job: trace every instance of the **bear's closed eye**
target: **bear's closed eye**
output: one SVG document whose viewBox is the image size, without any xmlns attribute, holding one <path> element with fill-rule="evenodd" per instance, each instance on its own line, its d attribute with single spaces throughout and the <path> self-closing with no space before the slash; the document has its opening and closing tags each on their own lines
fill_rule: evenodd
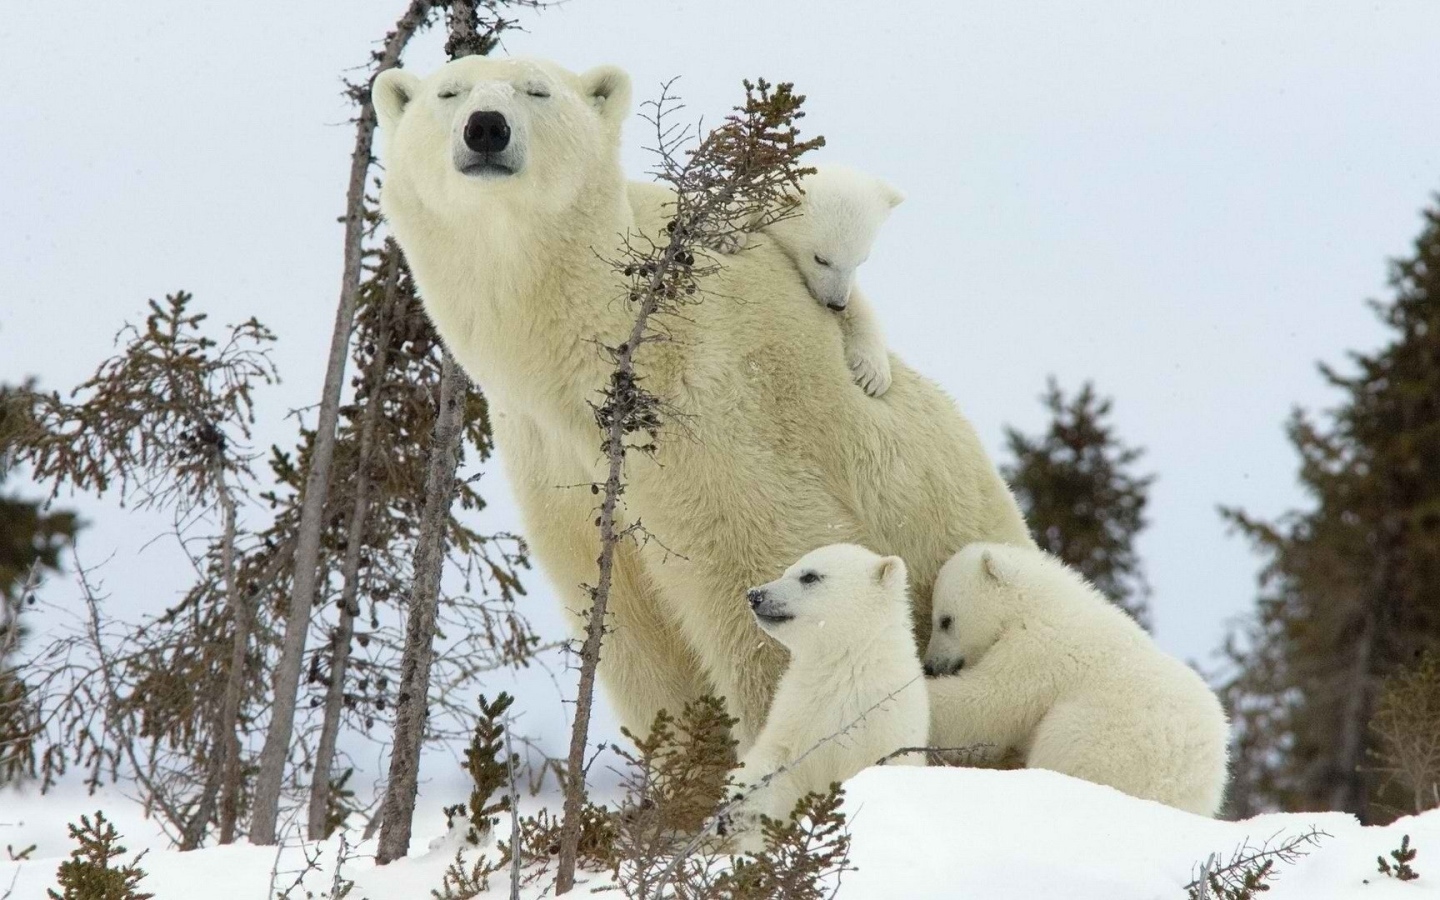
<svg viewBox="0 0 1440 900">
<path fill-rule="evenodd" d="M 942 616 L 939 622 L 939 626 L 942 631 L 949 632 L 953 624 L 953 618 L 947 615 L 946 616 Z"/>
</svg>

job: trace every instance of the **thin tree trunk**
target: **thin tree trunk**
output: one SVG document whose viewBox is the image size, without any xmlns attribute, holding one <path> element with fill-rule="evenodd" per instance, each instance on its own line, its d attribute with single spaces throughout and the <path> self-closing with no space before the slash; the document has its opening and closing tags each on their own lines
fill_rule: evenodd
<svg viewBox="0 0 1440 900">
<path fill-rule="evenodd" d="M 580 670 L 574 718 L 566 766 L 563 815 L 557 863 L 556 894 L 564 894 L 573 889 L 577 859 L 581 814 L 586 798 L 585 755 L 593 706 L 595 684 L 605 628 L 604 623 L 612 581 L 615 549 L 625 532 L 616 528 L 616 512 L 623 489 L 626 426 L 631 422 L 624 409 L 611 412 L 605 443 L 608 467 L 599 520 L 601 541 L 597 585 L 591 593 L 591 605 L 587 613 L 586 635 L 580 654 Z M 653 289 L 644 297 L 628 340 L 618 354 L 615 384 L 634 378 L 634 353 L 643 342 L 650 316 L 658 309 L 658 294 Z"/>
<path fill-rule="evenodd" d="M 441 579 L 446 555 L 446 528 L 456 483 L 459 444 L 462 437 L 468 380 L 447 350 L 443 356 L 439 386 L 440 397 L 426 478 L 425 495 L 413 566 L 414 570 L 395 713 L 395 728 L 376 861 L 380 865 L 405 856 L 410 842 L 418 779 L 419 760 L 428 714 L 427 701 Z"/>
<path fill-rule="evenodd" d="M 413 564 L 413 578 L 395 713 L 395 728 L 385 795 L 379 815 L 381 824 L 375 862 L 382 865 L 406 855 L 411 838 L 418 781 L 418 768 L 428 713 L 428 693 L 441 578 L 445 559 L 446 527 L 454 492 L 469 381 L 449 352 L 442 348 L 439 404 L 426 479 L 425 500 Z M 452 59 L 483 53 L 488 49 L 478 31 L 478 0 L 451 0 L 449 7 L 449 37 L 445 48 Z"/>
<path fill-rule="evenodd" d="M 193 850 L 201 846 L 220 793 L 226 784 L 225 778 L 233 759 L 238 765 L 239 741 L 237 730 L 238 711 L 243 684 L 243 666 L 245 649 L 248 644 L 251 616 L 250 605 L 242 599 L 235 583 L 235 548 L 237 536 L 237 508 L 224 480 L 223 459 L 217 454 L 216 459 L 217 499 L 222 513 L 221 568 L 224 598 L 233 622 L 232 651 L 226 675 L 225 690 L 215 723 L 216 758 L 211 762 L 211 770 L 194 816 L 185 829 L 181 850 Z M 230 843 L 226 839 L 222 829 L 221 843 Z"/>
<path fill-rule="evenodd" d="M 288 548 L 276 547 L 271 562 L 236 607 L 237 620 L 232 640 L 230 668 L 231 677 L 227 683 L 222 715 L 223 734 L 233 738 L 226 747 L 221 774 L 219 798 L 220 844 L 233 843 L 237 836 L 240 798 L 243 786 L 243 774 L 240 755 L 239 714 L 244 688 L 244 664 L 255 623 L 259 598 L 273 580 L 280 575 Z"/>
<path fill-rule="evenodd" d="M 399 250 L 388 241 L 388 262 L 380 332 L 367 376 L 370 391 L 362 417 L 356 465 L 354 494 L 342 570 L 343 583 L 338 622 L 332 637 L 332 652 L 324 716 L 315 760 L 308 812 L 308 831 L 311 841 L 328 838 L 327 817 L 331 787 L 330 783 L 343 705 L 355 620 L 359 613 L 358 578 L 369 502 L 370 470 L 375 431 L 383 405 L 380 386 L 388 360 L 388 352 L 399 273 Z"/>
<path fill-rule="evenodd" d="M 222 845 L 232 843 L 235 839 L 242 779 L 240 758 L 239 713 L 244 691 L 245 661 L 256 616 L 256 595 L 241 596 L 233 584 L 233 559 L 227 566 L 227 591 L 230 595 L 233 613 L 233 630 L 227 678 L 218 725 L 221 753 L 219 794 L 220 830 L 219 841 Z M 226 548 L 234 553 L 232 545 Z"/>
<path fill-rule="evenodd" d="M 615 546 L 619 538 L 615 526 L 615 513 L 622 487 L 624 455 L 621 420 L 617 415 L 607 436 L 610 443 L 609 466 L 600 519 L 602 551 L 600 556 L 598 581 L 587 616 L 586 637 L 581 650 L 575 713 L 566 765 L 563 816 L 557 864 L 556 894 L 564 894 L 574 887 L 581 813 L 586 797 L 585 778 L 586 774 L 585 755 L 593 706 L 594 689 L 604 634 L 604 622 L 612 580 Z"/>
<path fill-rule="evenodd" d="M 364 193 L 371 164 L 376 117 L 368 86 L 351 90 L 360 107 L 347 194 L 342 282 L 310 464 L 305 486 L 295 554 L 293 584 L 280 660 L 276 669 L 272 716 L 257 775 L 250 839 L 255 844 L 275 844 L 280 797 L 293 729 L 297 695 L 312 607 L 315 599 L 319 555 L 339 407 L 360 278 L 365 221 Z M 408 40 L 427 21 L 433 4 L 428 0 L 414 0 L 377 54 L 371 77 L 396 65 Z"/>
</svg>

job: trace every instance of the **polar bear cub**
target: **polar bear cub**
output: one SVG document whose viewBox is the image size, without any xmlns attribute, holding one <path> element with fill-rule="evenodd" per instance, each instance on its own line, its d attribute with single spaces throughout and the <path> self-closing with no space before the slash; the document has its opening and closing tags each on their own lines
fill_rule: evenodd
<svg viewBox="0 0 1440 900">
<path fill-rule="evenodd" d="M 791 258 L 815 300 L 840 315 L 845 338 L 846 360 L 858 383 L 871 397 L 884 395 L 892 381 L 887 346 L 875 312 L 854 281 L 857 268 L 867 259 L 879 230 L 895 207 L 903 201 L 903 195 L 880 179 L 846 166 L 819 166 L 801 181 L 802 193 L 795 197 L 796 206 L 783 218 L 762 229 Z"/>
<path fill-rule="evenodd" d="M 932 634 L 924 661 L 934 724 L 930 742 L 943 748 L 988 744 L 996 752 L 1019 751 L 1027 767 L 1053 770 L 1208 817 L 1220 808 L 1227 779 L 1228 724 L 1220 702 L 1195 671 L 1159 650 L 1148 635 L 1129 617 L 1072 570 L 1041 550 L 994 544 L 970 544 L 942 567 L 933 591 Z"/>
<path fill-rule="evenodd" d="M 790 650 L 790 662 L 778 685 L 764 727 L 742 762 L 736 781 L 750 787 L 783 768 L 768 784 L 754 789 L 733 820 L 743 837 L 758 813 L 784 820 L 805 793 L 824 791 L 901 748 L 925 746 L 929 725 L 929 709 L 922 669 L 912 631 L 906 566 L 899 557 L 883 557 L 857 545 L 835 544 L 807 553 L 778 579 L 749 591 L 746 596 L 759 626 Z M 902 759 L 902 764 L 924 764 L 921 760 Z"/>
</svg>

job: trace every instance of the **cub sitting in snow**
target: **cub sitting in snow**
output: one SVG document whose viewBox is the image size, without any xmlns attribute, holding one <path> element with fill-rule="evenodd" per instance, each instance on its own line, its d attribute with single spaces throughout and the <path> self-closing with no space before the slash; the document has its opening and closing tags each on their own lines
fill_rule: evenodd
<svg viewBox="0 0 1440 900">
<path fill-rule="evenodd" d="M 870 396 L 881 396 L 888 390 L 892 379 L 887 346 L 873 308 L 855 283 L 856 268 L 868 258 L 879 229 L 895 206 L 903 201 L 903 195 L 876 177 L 842 166 L 821 166 L 801 181 L 802 194 L 796 197 L 796 206 L 783 218 L 763 230 L 794 262 L 814 299 L 840 315 L 845 338 L 846 360 L 858 383 Z M 726 249 L 736 251 L 745 244 L 743 235 Z"/>
<path fill-rule="evenodd" d="M 790 662 L 778 685 L 763 729 L 742 762 L 736 781 L 752 786 L 783 767 L 770 783 L 754 789 L 732 818 L 743 848 L 755 838 L 754 823 L 759 814 L 784 820 L 805 793 L 826 791 L 831 783 L 844 781 L 899 748 L 925 746 L 930 720 L 923 673 L 913 638 L 905 563 L 899 557 L 882 557 L 857 545 L 835 544 L 807 553 L 777 580 L 750 590 L 746 596 L 760 627 L 790 650 Z M 903 764 L 923 764 L 923 760 L 901 759 Z"/>
<path fill-rule="evenodd" d="M 931 743 L 945 748 L 987 744 L 997 753 L 1018 750 L 1027 767 L 1052 770 L 1209 817 L 1219 809 L 1227 779 L 1228 722 L 1215 695 L 1195 671 L 1159 650 L 1147 634 L 1130 618 L 1068 567 L 1043 551 L 995 544 L 969 544 L 942 567 L 934 589 L 932 633 L 924 662 L 934 724 Z"/>
</svg>

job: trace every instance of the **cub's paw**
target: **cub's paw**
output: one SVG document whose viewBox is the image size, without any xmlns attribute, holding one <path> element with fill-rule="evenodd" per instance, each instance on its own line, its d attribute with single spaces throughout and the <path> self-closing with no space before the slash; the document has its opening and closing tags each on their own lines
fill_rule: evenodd
<svg viewBox="0 0 1440 900">
<path fill-rule="evenodd" d="M 726 852 L 738 854 L 755 854 L 764 849 L 764 839 L 761 818 L 758 811 L 741 804 L 740 806 L 717 817 L 715 833 L 722 839 Z"/>
<path fill-rule="evenodd" d="M 714 833 L 722 840 L 726 853 L 753 853 L 764 848 L 763 810 L 763 804 L 754 792 L 766 790 L 752 785 L 742 789 L 734 794 L 729 803 L 725 804 L 712 822 Z"/>
<path fill-rule="evenodd" d="M 853 348 L 847 354 L 847 362 L 854 376 L 855 381 L 870 397 L 880 397 L 888 390 L 892 382 L 891 368 L 888 354 L 884 348 Z"/>
</svg>

